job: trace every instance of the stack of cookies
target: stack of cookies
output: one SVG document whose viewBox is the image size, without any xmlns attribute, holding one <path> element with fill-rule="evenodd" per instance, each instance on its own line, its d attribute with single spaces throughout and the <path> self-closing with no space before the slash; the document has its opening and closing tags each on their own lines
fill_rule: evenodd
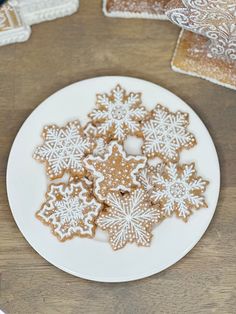
<svg viewBox="0 0 236 314">
<path fill-rule="evenodd" d="M 109 94 L 97 94 L 95 108 L 88 114 L 89 122 L 83 127 L 78 120 L 69 122 L 64 126 L 50 125 L 45 127 L 42 132 L 43 143 L 34 150 L 33 158 L 45 164 L 46 174 L 50 181 L 44 201 L 40 209 L 36 213 L 36 217 L 51 228 L 52 233 L 62 242 L 78 237 L 94 238 L 98 227 L 108 234 L 109 243 L 114 250 L 122 249 L 127 243 L 135 243 L 140 246 L 146 247 L 151 245 L 152 233 L 153 228 L 174 215 L 186 222 L 196 209 L 207 207 L 204 194 L 208 182 L 198 176 L 194 162 L 187 164 L 179 164 L 180 153 L 197 145 L 196 137 L 188 130 L 189 120 L 188 114 L 179 111 L 173 112 L 159 104 L 150 112 L 143 106 L 141 93 L 132 92 L 128 93 L 118 84 Z M 128 154 L 125 148 L 127 139 L 131 136 L 142 140 L 142 145 L 139 155 Z"/>
<path fill-rule="evenodd" d="M 200 77 L 229 88 L 236 89 L 236 4 L 235 0 L 201 0 L 144 0 L 140 1 L 134 0 L 104 0 L 104 14 L 111 17 L 140 17 L 145 18 L 168 19 L 182 28 L 173 59 L 171 63 L 172 69 L 178 72 Z"/>
</svg>

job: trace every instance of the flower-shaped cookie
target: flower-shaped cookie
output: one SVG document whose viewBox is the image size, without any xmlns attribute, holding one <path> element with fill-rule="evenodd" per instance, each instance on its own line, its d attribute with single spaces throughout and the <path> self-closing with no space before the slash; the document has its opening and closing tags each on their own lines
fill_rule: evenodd
<svg viewBox="0 0 236 314">
<path fill-rule="evenodd" d="M 76 183 L 70 183 L 69 185 L 61 184 L 51 184 L 46 195 L 46 200 L 39 211 L 36 213 L 36 217 L 44 223 L 50 226 L 54 235 L 61 241 L 64 241 L 72 238 L 76 236 L 83 237 L 93 237 L 96 227 L 94 221 L 97 217 L 101 209 L 102 205 L 95 200 L 95 198 L 91 198 L 91 196 L 83 183 L 78 182 Z"/>
<path fill-rule="evenodd" d="M 142 122 L 142 130 L 144 141 L 142 148 L 143 153 L 148 157 L 159 157 L 165 161 L 177 162 L 179 159 L 179 153 L 183 148 L 190 149 L 196 144 L 196 140 L 193 134 L 190 133 L 187 129 L 189 122 L 189 117 L 187 113 L 183 113 L 179 111 L 175 113 L 170 112 L 167 108 L 160 105 L 157 105 L 154 110 L 152 110 L 149 117 Z"/>
<path fill-rule="evenodd" d="M 145 117 L 147 113 L 145 107 L 141 106 L 141 93 L 134 93 L 126 94 L 126 91 L 119 85 L 117 85 L 116 88 L 111 91 L 111 95 L 103 94 L 97 94 L 97 109 L 94 109 L 89 115 L 89 116 L 94 124 L 97 125 L 98 135 L 102 135 L 108 138 L 117 140 L 122 143 L 127 137 L 129 135 L 136 135 L 140 133 L 140 121 Z"/>
<path fill-rule="evenodd" d="M 197 209 L 207 207 L 204 196 L 202 194 L 205 192 L 208 181 L 203 180 L 201 177 L 197 177 L 194 163 L 181 166 L 173 163 L 169 163 L 164 170 L 163 174 L 158 174 L 153 177 L 154 187 L 152 191 L 151 197 L 152 201 L 159 203 L 162 211 L 165 216 L 171 216 L 175 212 L 177 216 L 181 218 L 185 221 L 187 221 L 189 215 L 191 215 L 193 209 Z"/>
<path fill-rule="evenodd" d="M 123 195 L 119 192 L 112 192 L 108 194 L 106 201 L 108 205 L 105 209 L 105 211 L 101 213 L 96 221 L 97 225 L 103 230 L 107 230 L 109 234 L 109 240 L 111 245 L 114 250 L 118 250 L 125 246 L 128 242 L 132 243 L 135 242 L 141 246 L 150 246 L 151 238 L 152 237 L 151 230 L 154 224 L 158 223 L 162 217 L 158 206 L 150 204 L 148 196 L 142 188 L 138 188 L 129 193 Z"/>
<path fill-rule="evenodd" d="M 139 170 L 145 167 L 146 161 L 146 157 L 138 156 L 127 156 L 122 146 L 116 142 L 113 142 L 109 144 L 107 152 L 103 158 L 99 156 L 95 157 L 92 155 L 88 156 L 84 161 L 86 169 L 90 172 L 93 178 L 94 182 L 94 192 L 98 199 L 102 201 L 106 199 L 107 194 L 111 191 L 130 191 L 132 187 L 139 185 L 139 183 L 136 178 L 136 175 Z"/>
<path fill-rule="evenodd" d="M 83 130 L 80 125 L 79 121 L 69 122 L 65 127 L 59 127 L 55 125 L 51 125 L 44 128 L 42 135 L 44 141 L 43 145 L 37 147 L 34 153 L 33 157 L 41 162 L 46 162 L 47 174 L 51 180 L 62 177 L 65 172 L 72 173 L 70 174 L 75 175 L 82 176 L 84 173 L 84 167 L 82 161 L 85 156 L 93 150 L 94 144 L 91 138 L 86 138 L 83 133 Z"/>
</svg>

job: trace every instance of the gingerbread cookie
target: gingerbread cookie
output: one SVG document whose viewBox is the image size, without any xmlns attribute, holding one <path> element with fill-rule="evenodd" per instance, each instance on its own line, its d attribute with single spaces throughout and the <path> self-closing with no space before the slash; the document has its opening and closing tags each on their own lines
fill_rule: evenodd
<svg viewBox="0 0 236 314">
<path fill-rule="evenodd" d="M 25 24 L 24 23 L 21 18 L 17 9 L 14 5 L 16 1 L 9 1 L 9 2 L 0 6 L 0 46 L 1 46 L 13 43 L 26 41 L 30 36 L 31 32 L 30 27 Z"/>
<path fill-rule="evenodd" d="M 107 148 L 108 140 L 103 138 L 104 137 L 99 137 L 98 132 L 96 127 L 92 125 L 93 124 L 89 122 L 85 127 L 84 130 L 84 134 L 89 137 L 93 140 L 95 141 L 95 146 L 92 153 L 93 153 L 94 156 L 104 156 L 104 155 L 107 150 Z"/>
<path fill-rule="evenodd" d="M 169 161 L 176 162 L 179 160 L 179 152 L 183 149 L 189 149 L 196 145 L 196 140 L 193 134 L 188 131 L 187 127 L 189 124 L 189 117 L 187 113 L 183 113 L 179 111 L 175 113 L 170 112 L 165 106 L 157 105 L 154 110 L 152 110 L 148 118 L 147 118 L 142 122 L 142 126 L 141 128 L 144 140 L 142 148 L 143 153 L 148 157 L 159 157 L 165 161 Z"/>
<path fill-rule="evenodd" d="M 137 179 L 146 192 L 150 192 L 153 188 L 153 176 L 157 174 L 162 173 L 164 167 L 164 163 L 160 163 L 155 166 L 146 165 L 146 167 L 140 170 L 137 175 Z"/>
<path fill-rule="evenodd" d="M 113 249 L 116 250 L 123 248 L 128 242 L 131 243 L 135 242 L 141 246 L 150 246 L 152 236 L 151 231 L 153 225 L 159 222 L 161 218 L 161 214 L 158 206 L 150 205 L 149 198 L 142 188 L 139 188 L 123 195 L 119 192 L 112 192 L 107 195 L 106 202 L 108 206 L 105 209 L 99 216 L 96 222 L 101 229 L 107 231 L 109 235 L 109 241 Z"/>
<path fill-rule="evenodd" d="M 79 176 L 83 176 L 85 171 L 83 164 L 83 158 L 93 150 L 94 144 L 90 138 L 84 136 L 82 127 L 80 125 L 79 121 L 74 121 L 69 123 L 64 127 L 59 127 L 55 125 L 50 125 L 45 127 L 42 134 L 44 141 L 43 145 L 37 147 L 34 153 L 33 158 L 42 162 L 46 163 L 47 174 L 51 180 L 62 177 L 65 172 L 75 175 Z"/>
<path fill-rule="evenodd" d="M 95 157 L 91 155 L 84 159 L 84 163 L 87 170 L 91 173 L 91 177 L 93 177 L 94 183 L 94 193 L 99 200 L 104 201 L 107 195 L 110 191 L 130 191 L 132 187 L 139 185 L 139 183 L 136 178 L 136 175 L 139 170 L 145 167 L 146 161 L 146 157 L 140 156 L 127 156 L 122 146 L 115 142 L 111 142 L 108 147 L 108 151 L 103 158 L 99 156 Z"/>
<path fill-rule="evenodd" d="M 236 62 L 221 58 L 213 57 L 210 53 L 209 46 L 212 45 L 207 38 L 193 33 L 188 31 L 181 31 L 181 32 L 173 58 L 171 64 L 173 70 L 182 73 L 187 74 L 205 79 L 217 84 L 233 89 L 236 89 Z"/>
<path fill-rule="evenodd" d="M 166 216 L 171 216 L 175 212 L 177 217 L 181 218 L 186 222 L 194 209 L 198 209 L 203 208 L 207 206 L 204 196 L 202 194 L 205 192 L 208 181 L 203 180 L 201 177 L 197 177 L 194 163 L 190 164 L 185 164 L 181 166 L 173 163 L 169 163 L 162 174 L 158 174 L 153 177 L 154 187 L 152 191 L 151 198 L 152 201 L 160 204 L 161 209 L 162 213 Z"/>
<path fill-rule="evenodd" d="M 76 236 L 93 238 L 96 226 L 94 222 L 98 215 L 102 207 L 103 206 L 94 199 L 96 198 L 91 199 L 88 195 L 89 192 L 81 182 L 71 183 L 69 185 L 61 184 L 52 184 L 50 185 L 46 194 L 46 200 L 39 211 L 36 213 L 36 217 L 44 223 L 50 226 L 53 233 L 61 242 L 70 239 Z"/>
<path fill-rule="evenodd" d="M 111 17 L 135 18 L 143 18 L 156 19 L 165 20 L 167 19 L 164 13 L 165 11 L 164 9 L 169 0 L 112 0 L 103 0 L 103 10 L 105 15 Z"/>
<path fill-rule="evenodd" d="M 29 25 L 51 20 L 69 15 L 73 14 L 78 10 L 79 4 L 79 0 L 55 0 L 51 1 L 45 0 L 18 0 L 19 8 L 22 16 L 25 22 Z"/>
<path fill-rule="evenodd" d="M 188 43 L 187 40 L 191 35 L 182 32 L 177 49 L 177 53 L 187 54 L 187 61 L 189 66 L 184 65 L 185 59 L 178 62 L 183 63 L 180 67 L 174 65 L 173 68 L 188 74 L 192 74 L 209 80 L 227 87 L 234 88 L 236 84 L 235 80 L 236 58 L 236 9 L 235 0 L 230 0 L 226 1 L 222 0 L 217 1 L 213 0 L 200 1 L 196 0 L 174 0 L 169 3 L 166 8 L 167 17 L 174 23 L 187 30 L 208 37 L 208 41 L 196 36 L 191 37 L 191 42 Z M 186 48 L 184 45 L 184 40 L 186 43 Z M 196 56 L 193 55 L 195 51 Z"/>
<path fill-rule="evenodd" d="M 219 46 L 224 45 L 228 37 L 229 41 L 232 34 L 232 38 L 235 42 L 235 35 L 234 30 L 236 22 L 236 7 L 235 0 L 206 0 L 202 1 L 196 0 L 171 0 L 166 7 L 166 15 L 172 22 L 185 29 L 207 37 L 213 40 L 213 41 L 217 41 Z M 232 52 L 228 51 L 229 58 Z M 232 49 L 234 48 L 233 41 L 232 43 Z"/>
<path fill-rule="evenodd" d="M 78 176 L 70 176 L 68 182 L 71 183 L 76 183 L 81 182 L 88 190 L 91 186 L 92 188 L 93 182 L 86 176 L 82 177 L 82 178 Z"/>
<path fill-rule="evenodd" d="M 141 106 L 142 102 L 140 93 L 133 93 L 127 94 L 125 90 L 119 85 L 117 85 L 116 88 L 111 91 L 111 95 L 103 94 L 97 94 L 97 109 L 94 109 L 89 115 L 92 121 L 97 127 L 97 134 L 104 137 L 117 140 L 122 143 L 127 137 L 129 135 L 136 135 L 140 133 L 140 121 L 145 117 L 147 113 L 145 107 Z"/>
</svg>

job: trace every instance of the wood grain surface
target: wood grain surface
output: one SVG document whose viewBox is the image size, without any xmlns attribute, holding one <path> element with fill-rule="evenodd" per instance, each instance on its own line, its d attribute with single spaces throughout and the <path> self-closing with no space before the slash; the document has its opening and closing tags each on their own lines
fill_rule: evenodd
<svg viewBox="0 0 236 314">
<path fill-rule="evenodd" d="M 149 20 L 133 20 L 105 18 L 102 14 L 100 0 L 82 0 L 80 10 L 77 14 L 63 19 L 34 26 L 31 39 L 25 43 L 0 48 L 0 239 L 0 308 L 9 314 L 36 313 L 44 314 L 64 313 L 68 314 L 91 313 L 236 313 L 236 247 L 236 170 L 236 92 L 216 85 L 207 81 L 176 73 L 170 69 L 170 62 L 179 32 L 177 27 L 168 22 Z M 10 211 L 6 193 L 5 176 L 8 154 L 15 136 L 23 122 L 39 103 L 56 91 L 71 83 L 87 78 L 103 75 L 128 75 L 152 81 L 172 91 L 192 106 L 206 124 L 215 142 L 221 162 L 222 182 L 220 200 L 216 213 L 207 231 L 201 240 L 191 252 L 179 262 L 168 269 L 152 277 L 130 283 L 114 284 L 103 284 L 79 279 L 63 272 L 52 266 L 37 254 L 29 245 L 18 230 Z"/>
</svg>

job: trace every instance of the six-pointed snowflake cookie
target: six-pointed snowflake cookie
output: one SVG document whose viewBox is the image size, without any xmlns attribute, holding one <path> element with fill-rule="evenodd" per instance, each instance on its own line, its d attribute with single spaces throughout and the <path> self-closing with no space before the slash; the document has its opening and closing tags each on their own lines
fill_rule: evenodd
<svg viewBox="0 0 236 314">
<path fill-rule="evenodd" d="M 142 102 L 140 93 L 133 93 L 127 94 L 125 90 L 119 85 L 111 91 L 111 95 L 103 94 L 97 94 L 97 109 L 94 109 L 89 115 L 89 116 L 94 124 L 97 125 L 98 133 L 99 134 L 118 141 L 122 142 L 126 139 L 128 135 L 135 135 L 140 134 L 140 121 L 145 117 L 147 113 L 145 107 L 141 106 Z"/>
<path fill-rule="evenodd" d="M 75 183 L 82 182 L 84 186 L 88 189 L 91 189 L 90 188 L 93 184 L 94 183 L 90 180 L 89 179 L 87 176 L 85 176 L 82 178 L 78 176 L 70 176 L 68 182 L 69 183 Z M 88 191 L 91 192 L 90 190 Z"/>
<path fill-rule="evenodd" d="M 91 174 L 93 178 L 94 182 L 94 192 L 99 200 L 104 201 L 109 191 L 114 191 L 118 190 L 123 191 L 130 191 L 132 187 L 139 185 L 139 183 L 136 178 L 136 175 L 139 170 L 145 167 L 146 161 L 146 157 L 140 156 L 127 156 L 122 146 L 116 142 L 111 142 L 108 147 L 108 151 L 103 158 L 99 156 L 96 157 L 92 155 L 88 156 L 84 161 L 85 167 Z"/>
<path fill-rule="evenodd" d="M 157 105 L 154 110 L 152 110 L 149 117 L 142 122 L 142 131 L 144 142 L 142 149 L 143 153 L 148 157 L 158 157 L 166 161 L 177 162 L 179 159 L 179 153 L 183 148 L 188 149 L 192 148 L 196 144 L 196 140 L 193 134 L 188 131 L 187 127 L 189 124 L 189 117 L 187 113 L 183 113 L 179 111 L 175 113 L 170 112 L 167 108 L 160 105 Z"/>
<path fill-rule="evenodd" d="M 46 162 L 47 174 L 51 180 L 62 177 L 65 172 L 72 173 L 70 174 L 81 176 L 84 174 L 83 158 L 93 150 L 94 144 L 91 138 L 85 137 L 83 133 L 83 130 L 80 125 L 79 121 L 69 122 L 65 127 L 59 127 L 55 125 L 51 125 L 44 128 L 42 135 L 44 141 L 43 145 L 37 147 L 34 153 L 33 158 L 42 162 Z"/>
<path fill-rule="evenodd" d="M 107 150 L 107 145 L 109 141 L 106 137 L 106 140 L 105 138 L 98 135 L 98 131 L 96 127 L 91 123 L 90 122 L 85 126 L 84 130 L 84 134 L 89 137 L 93 140 L 95 141 L 95 146 L 92 153 L 93 153 L 94 156 L 104 156 L 104 155 Z"/>
<path fill-rule="evenodd" d="M 158 207 L 150 204 L 149 197 L 141 187 L 123 195 L 119 192 L 112 192 L 108 194 L 106 201 L 108 207 L 101 213 L 96 221 L 97 225 L 103 230 L 108 231 L 110 244 L 114 250 L 122 249 L 128 242 L 132 243 L 135 242 L 141 246 L 150 246 L 151 239 L 152 237 L 151 230 L 154 224 L 158 223 L 161 219 L 161 214 Z"/>
<path fill-rule="evenodd" d="M 177 216 L 181 218 L 186 222 L 194 209 L 206 208 L 207 206 L 203 193 L 205 192 L 208 181 L 203 180 L 201 177 L 197 177 L 194 163 L 189 164 L 185 164 L 181 166 L 173 163 L 169 163 L 162 174 L 158 174 L 153 177 L 154 187 L 152 191 L 151 198 L 154 202 L 160 203 L 162 212 L 166 216 L 171 216 L 175 212 Z"/>
<path fill-rule="evenodd" d="M 61 184 L 51 184 L 46 195 L 46 200 L 39 211 L 36 213 L 36 217 L 46 224 L 50 226 L 54 235 L 61 241 L 64 241 L 72 238 L 76 236 L 83 237 L 93 237 L 96 228 L 95 221 L 102 207 L 103 206 L 94 199 L 88 198 L 88 191 L 82 183 L 78 182 L 79 183 L 70 183 L 69 185 Z"/>
<path fill-rule="evenodd" d="M 140 170 L 137 175 L 137 179 L 146 192 L 150 192 L 153 188 L 153 177 L 155 174 L 159 174 L 162 173 L 164 165 L 162 164 L 164 163 L 159 163 L 155 166 L 146 165 L 146 167 Z"/>
</svg>

